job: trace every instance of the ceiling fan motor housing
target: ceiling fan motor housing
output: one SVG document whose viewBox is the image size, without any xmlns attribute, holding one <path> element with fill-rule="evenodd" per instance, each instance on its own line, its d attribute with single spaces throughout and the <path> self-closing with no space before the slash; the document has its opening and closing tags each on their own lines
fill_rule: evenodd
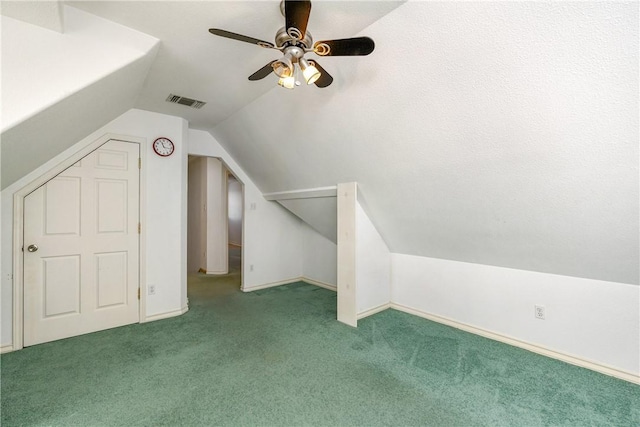
<svg viewBox="0 0 640 427">
<path fill-rule="evenodd" d="M 300 47 L 304 49 L 311 49 L 313 42 L 312 37 L 309 31 L 306 31 L 305 35 L 302 39 L 294 37 L 288 33 L 286 27 L 282 27 L 277 31 L 275 38 L 275 43 L 278 48 L 281 48 L 289 46 L 295 46 Z"/>
</svg>

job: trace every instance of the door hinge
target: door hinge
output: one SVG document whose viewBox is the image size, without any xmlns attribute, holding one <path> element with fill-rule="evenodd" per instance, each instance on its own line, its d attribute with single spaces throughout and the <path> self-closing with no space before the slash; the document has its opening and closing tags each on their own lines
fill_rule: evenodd
<svg viewBox="0 0 640 427">
<path fill-rule="evenodd" d="M 138 289 L 138 297 L 139 301 L 141 297 L 141 292 L 139 287 Z"/>
<path fill-rule="evenodd" d="M 138 234 L 142 233 L 141 232 L 141 223 L 138 223 Z"/>
<path fill-rule="evenodd" d="M 138 168 L 141 169 L 141 158 L 139 158 L 138 161 Z"/>
</svg>

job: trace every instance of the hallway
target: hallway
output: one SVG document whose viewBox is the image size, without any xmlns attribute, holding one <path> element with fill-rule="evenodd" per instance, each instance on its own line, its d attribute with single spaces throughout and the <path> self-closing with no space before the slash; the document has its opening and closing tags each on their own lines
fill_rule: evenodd
<svg viewBox="0 0 640 427">
<path fill-rule="evenodd" d="M 241 248 L 230 244 L 228 256 L 229 262 L 229 273 L 222 275 L 209 275 L 201 273 L 194 273 L 189 275 L 187 281 L 188 295 L 190 300 L 190 304 L 196 301 L 205 301 L 223 296 L 232 294 L 240 291 L 241 283 Z"/>
</svg>

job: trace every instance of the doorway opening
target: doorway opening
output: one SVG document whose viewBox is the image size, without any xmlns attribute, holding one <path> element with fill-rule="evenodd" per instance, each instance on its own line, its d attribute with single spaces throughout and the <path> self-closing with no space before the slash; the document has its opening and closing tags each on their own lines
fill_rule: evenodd
<svg viewBox="0 0 640 427">
<path fill-rule="evenodd" d="M 225 294 L 239 292 L 242 286 L 242 269 L 244 206 L 244 185 L 219 158 L 196 156 L 188 156 L 188 191 L 187 252 L 188 292 L 193 296 L 211 298 Z"/>
<path fill-rule="evenodd" d="M 228 270 L 230 274 L 236 272 L 241 273 L 242 260 L 243 206 L 243 184 L 229 171 L 227 171 L 227 208 L 228 230 Z"/>
</svg>

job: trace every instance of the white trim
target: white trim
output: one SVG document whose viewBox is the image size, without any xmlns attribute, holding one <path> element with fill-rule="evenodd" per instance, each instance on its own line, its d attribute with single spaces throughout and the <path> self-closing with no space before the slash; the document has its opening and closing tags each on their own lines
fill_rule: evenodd
<svg viewBox="0 0 640 427">
<path fill-rule="evenodd" d="M 316 280 L 312 279 L 303 276 L 299 276 L 301 277 L 293 278 L 281 281 L 273 282 L 241 289 L 244 292 L 249 292 L 280 286 L 294 283 L 299 282 L 303 282 L 320 287 L 336 292 L 338 288 L 334 285 Z"/>
<path fill-rule="evenodd" d="M 148 289 L 147 285 L 146 258 L 147 225 L 146 218 L 147 220 L 146 208 L 147 204 L 146 189 L 146 182 L 147 152 L 146 139 L 139 139 L 139 156 L 140 160 L 139 177 L 139 205 L 138 207 L 139 221 L 141 228 L 139 235 L 138 253 L 139 257 L 139 289 L 140 293 L 139 306 L 139 323 L 143 323 L 146 318 Z"/>
<path fill-rule="evenodd" d="M 187 305 L 180 309 L 158 314 L 151 315 L 146 317 L 145 321 L 139 323 L 146 323 L 150 322 L 169 318 L 179 316 L 185 313 L 189 310 L 188 305 Z"/>
<path fill-rule="evenodd" d="M 390 308 L 420 317 L 490 339 L 527 350 L 538 354 L 591 370 L 636 384 L 640 384 L 640 376 L 635 374 L 578 357 L 560 352 L 535 344 L 527 342 L 460 322 L 444 317 L 428 313 L 396 303 L 391 303 Z"/>
<path fill-rule="evenodd" d="M 341 322 L 357 328 L 357 287 L 358 283 L 357 266 L 357 226 L 356 222 L 358 186 L 356 182 L 338 184 L 337 210 L 337 319 Z"/>
<path fill-rule="evenodd" d="M 85 157 L 109 141 L 113 140 L 139 144 L 141 156 L 146 148 L 146 139 L 137 137 L 107 133 L 79 149 L 74 153 L 13 193 L 13 245 L 12 249 L 13 257 L 13 329 L 12 344 L 13 350 L 19 350 L 23 348 L 23 255 L 22 251 L 23 243 L 23 208 L 24 198 L 29 194 L 81 159 Z M 143 236 L 142 232 L 139 236 L 139 266 L 140 278 L 146 277 L 145 270 L 146 264 L 141 256 L 143 252 Z M 142 204 L 142 195 L 143 187 L 142 178 L 144 174 L 140 173 L 140 200 Z M 142 294 L 146 294 L 146 285 L 142 281 L 140 285 Z M 140 309 L 144 304 L 141 296 L 139 307 L 139 319 L 143 317 Z M 144 205 L 140 205 L 139 214 L 142 219 Z"/>
<path fill-rule="evenodd" d="M 11 344 L 8 345 L 0 346 L 0 354 L 2 354 L 14 351 L 13 345 Z"/>
<path fill-rule="evenodd" d="M 279 286 L 293 283 L 303 280 L 299 277 L 293 278 L 275 282 L 268 283 L 260 285 L 248 287 L 243 287 L 240 289 L 244 292 L 250 292 Z"/>
<path fill-rule="evenodd" d="M 320 287 L 336 292 L 337 292 L 337 286 L 333 284 L 331 284 L 306 277 L 303 276 L 298 279 L 301 281 Z"/>
<path fill-rule="evenodd" d="M 216 271 L 214 270 L 208 270 L 203 274 L 212 275 L 224 275 L 229 274 L 228 268 L 227 270 Z"/>
<path fill-rule="evenodd" d="M 383 311 L 389 308 L 391 308 L 391 303 L 385 303 L 380 305 L 361 312 L 357 315 L 357 319 L 359 320 L 372 315 Z"/>
<path fill-rule="evenodd" d="M 241 181 L 235 173 L 234 175 L 241 184 L 242 196 L 242 223 L 241 236 L 242 242 L 241 242 L 240 273 L 240 281 L 241 289 L 244 289 L 245 279 L 245 247 L 246 215 L 245 209 L 247 204 L 246 203 L 246 196 L 245 183 Z M 230 167 L 227 169 L 231 171 Z"/>
<path fill-rule="evenodd" d="M 13 257 L 13 321 L 12 346 L 14 350 L 19 350 L 23 348 L 23 255 L 22 251 L 23 245 L 23 208 L 24 198 L 28 193 L 21 194 L 20 190 L 14 194 L 13 203 L 13 245 L 12 249 Z"/>
<path fill-rule="evenodd" d="M 337 186 L 330 186 L 326 187 L 322 187 L 289 191 L 277 192 L 263 194 L 263 196 L 266 200 L 273 201 L 282 200 L 301 199 L 312 198 L 335 197 L 337 196 Z"/>
</svg>

